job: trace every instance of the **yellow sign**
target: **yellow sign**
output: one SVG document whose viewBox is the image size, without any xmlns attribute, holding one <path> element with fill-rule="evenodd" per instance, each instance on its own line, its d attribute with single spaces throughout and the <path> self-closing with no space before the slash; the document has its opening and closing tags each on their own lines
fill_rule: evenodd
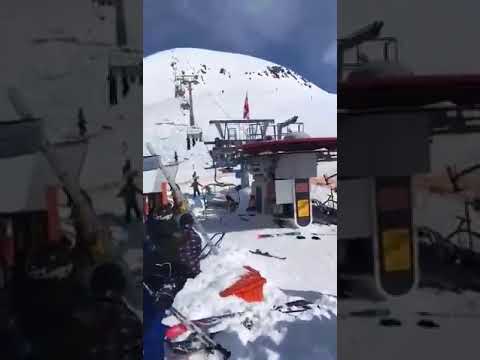
<svg viewBox="0 0 480 360">
<path fill-rule="evenodd" d="M 412 265 L 411 262 L 410 233 L 409 229 L 391 229 L 383 232 L 383 250 L 385 271 L 389 272 L 398 271 L 406 271 L 410 270 Z"/>
<path fill-rule="evenodd" d="M 298 217 L 309 217 L 310 215 L 310 201 L 305 199 L 303 200 L 298 200 L 297 203 L 297 211 Z"/>
</svg>

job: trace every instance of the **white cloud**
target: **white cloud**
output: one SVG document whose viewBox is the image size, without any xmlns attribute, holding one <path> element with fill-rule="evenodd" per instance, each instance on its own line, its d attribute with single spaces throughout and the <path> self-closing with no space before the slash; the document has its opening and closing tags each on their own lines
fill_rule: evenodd
<svg viewBox="0 0 480 360">
<path fill-rule="evenodd" d="M 325 51 L 322 57 L 322 61 L 327 64 L 332 65 L 336 65 L 337 63 L 337 43 L 338 42 L 334 41 L 328 47 Z"/>
</svg>

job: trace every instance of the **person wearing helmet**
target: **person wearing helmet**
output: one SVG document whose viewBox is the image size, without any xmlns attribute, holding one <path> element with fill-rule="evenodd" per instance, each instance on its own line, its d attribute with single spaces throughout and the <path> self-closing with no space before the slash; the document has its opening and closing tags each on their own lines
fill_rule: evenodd
<svg viewBox="0 0 480 360">
<path fill-rule="evenodd" d="M 200 262 L 199 258 L 202 247 L 202 242 L 200 237 L 193 228 L 194 222 L 194 218 L 189 212 L 180 216 L 179 222 L 180 230 L 180 234 L 178 252 L 178 259 L 180 264 L 185 267 L 186 277 L 189 278 L 193 278 L 200 273 Z"/>
<path fill-rule="evenodd" d="M 143 195 L 143 193 L 136 185 L 132 177 L 129 177 L 119 193 L 118 196 L 124 198 L 125 208 L 125 220 L 128 225 L 131 220 L 131 211 L 133 210 L 139 222 L 142 218 L 141 212 L 137 202 L 137 194 Z"/>
</svg>

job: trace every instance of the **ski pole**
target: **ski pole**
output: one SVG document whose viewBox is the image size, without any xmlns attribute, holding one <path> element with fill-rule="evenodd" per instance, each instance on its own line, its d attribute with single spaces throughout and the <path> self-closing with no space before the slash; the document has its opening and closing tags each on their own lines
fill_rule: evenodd
<svg viewBox="0 0 480 360">
<path fill-rule="evenodd" d="M 212 339 L 209 334 L 208 334 L 193 322 L 185 316 L 179 312 L 176 308 L 172 306 L 170 310 L 173 314 L 176 317 L 183 323 L 192 331 L 198 335 L 201 342 L 207 347 L 219 351 L 223 355 L 226 360 L 231 357 L 231 352 L 226 349 Z"/>
</svg>

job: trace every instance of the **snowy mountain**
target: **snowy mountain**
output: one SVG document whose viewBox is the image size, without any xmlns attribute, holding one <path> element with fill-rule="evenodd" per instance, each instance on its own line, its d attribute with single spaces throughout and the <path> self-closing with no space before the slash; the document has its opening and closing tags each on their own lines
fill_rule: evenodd
<svg viewBox="0 0 480 360">
<path fill-rule="evenodd" d="M 326 92 L 293 71 L 277 64 L 268 61 L 245 55 L 190 48 L 179 48 L 157 53 L 144 59 L 144 71 L 145 77 L 143 87 L 144 121 L 144 142 L 151 141 L 158 144 L 160 140 L 168 138 L 176 143 L 180 140 L 179 133 L 185 133 L 189 120 L 189 111 L 184 105 L 188 100 L 188 92 L 185 86 L 183 97 L 175 97 L 175 76 L 198 74 L 198 85 L 192 85 L 193 93 L 193 103 L 196 125 L 202 128 L 205 139 L 212 139 L 217 136 L 215 127 L 209 127 L 209 121 L 215 119 L 242 119 L 244 99 L 248 91 L 250 118 L 264 118 L 274 119 L 278 122 L 286 120 L 295 115 L 299 115 L 299 121 L 305 123 L 305 131 L 312 136 L 336 136 L 336 95 Z M 183 135 L 181 141 L 185 142 Z"/>
</svg>

